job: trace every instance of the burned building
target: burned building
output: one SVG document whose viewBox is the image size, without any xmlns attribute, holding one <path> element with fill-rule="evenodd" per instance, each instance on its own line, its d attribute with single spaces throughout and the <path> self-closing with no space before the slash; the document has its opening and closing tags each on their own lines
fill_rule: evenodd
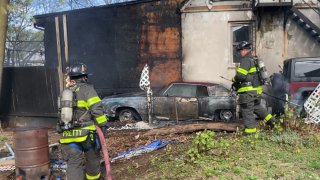
<svg viewBox="0 0 320 180">
<path fill-rule="evenodd" d="M 168 84 L 173 81 L 177 81 L 181 79 L 181 24 L 179 11 L 182 0 L 169 0 L 167 1 L 137 1 L 111 5 L 57 13 L 35 16 L 35 26 L 38 28 L 43 28 L 45 33 L 46 67 L 58 70 L 64 72 L 66 66 L 75 62 L 82 62 L 87 64 L 89 71 L 93 74 L 89 78 L 95 86 L 101 96 L 109 95 L 115 93 L 125 92 L 137 90 L 139 82 L 141 71 L 147 62 L 151 69 L 152 87 L 161 87 Z"/>
<path fill-rule="evenodd" d="M 57 98 L 65 83 L 64 76 L 66 67 L 70 64 L 77 62 L 82 62 L 87 64 L 90 74 L 89 79 L 94 85 L 101 97 L 108 95 L 138 90 L 141 71 L 146 63 L 150 66 L 152 86 L 161 88 L 173 81 L 181 81 L 181 30 L 180 11 L 182 0 L 170 0 L 166 1 L 151 0 L 135 1 L 56 13 L 34 16 L 35 27 L 44 31 L 45 57 L 45 67 L 17 68 L 6 68 L 4 75 L 5 80 L 0 113 L 5 118 L 16 119 L 16 117 L 31 118 L 47 116 L 57 118 Z"/>
<path fill-rule="evenodd" d="M 92 81 L 102 96 L 114 93 L 125 92 L 136 90 L 142 67 L 147 63 L 151 66 L 151 83 L 154 88 L 162 87 L 173 81 L 190 81 L 217 82 L 225 84 L 231 84 L 219 76 L 223 75 L 230 79 L 234 74 L 235 67 L 237 63 L 237 52 L 233 49 L 240 41 L 245 40 L 253 43 L 256 54 L 265 62 L 270 74 L 280 71 L 278 65 L 282 66 L 283 60 L 294 57 L 320 56 L 320 23 L 318 2 L 314 0 L 307 3 L 295 0 L 288 0 L 276 2 L 270 1 L 224 1 L 202 0 L 149 0 L 145 1 L 137 1 L 44 15 L 35 16 L 36 26 L 44 29 L 45 33 L 46 63 L 47 67 L 54 68 L 58 67 L 61 61 L 59 69 L 63 70 L 67 64 L 74 62 L 86 62 L 90 69 L 94 69 Z"/>
<path fill-rule="evenodd" d="M 293 57 L 310 56 L 320 56 L 320 28 L 319 7 L 317 1 L 300 2 L 296 0 L 274 1 L 263 0 L 255 1 L 225 1 L 203 0 L 140 0 L 116 4 L 35 16 L 35 27 L 44 30 L 45 36 L 45 66 L 37 69 L 30 69 L 30 77 L 42 77 L 40 84 L 34 83 L 28 84 L 22 80 L 26 75 L 17 68 L 4 73 L 4 77 L 16 79 L 14 83 L 7 81 L 10 89 L 6 90 L 11 96 L 5 96 L 7 105 L 2 105 L 5 109 L 1 108 L 2 114 L 36 114 L 40 116 L 47 114 L 54 115 L 57 110 L 56 103 L 57 96 L 64 86 L 64 73 L 67 66 L 75 62 L 82 62 L 87 64 L 91 74 L 90 79 L 101 97 L 108 95 L 139 90 L 138 85 L 141 71 L 146 63 L 150 66 L 151 78 L 151 87 L 160 88 L 174 81 L 188 81 L 217 82 L 227 85 L 231 83 L 219 77 L 222 75 L 230 79 L 234 74 L 237 61 L 237 55 L 234 48 L 239 41 L 246 40 L 252 42 L 257 55 L 264 61 L 270 73 L 278 72 L 283 60 Z M 27 92 L 19 87 L 30 88 L 29 97 L 25 96 Z M 39 106 L 48 105 L 39 113 Z M 25 98 L 25 103 L 21 103 L 21 98 Z M 38 96 L 39 92 L 43 93 L 43 97 Z M 36 88 L 40 91 L 30 91 Z M 34 104 L 29 106 L 30 100 Z M 37 98 L 31 100 L 32 96 Z"/>
<path fill-rule="evenodd" d="M 222 75 L 231 79 L 234 75 L 237 62 L 237 55 L 234 47 L 241 41 L 245 40 L 251 42 L 256 53 L 260 59 L 264 61 L 268 70 L 270 75 L 281 70 L 278 66 L 283 66 L 283 60 L 295 57 L 301 57 L 320 56 L 320 19 L 319 2 L 315 1 L 309 1 L 305 3 L 301 1 L 292 0 L 276 1 L 223 1 L 201 0 L 190 0 L 181 8 L 182 40 L 182 64 L 183 62 L 182 75 L 183 79 L 189 81 L 201 81 L 218 82 L 226 84 L 231 84 L 227 81 L 218 77 Z"/>
</svg>

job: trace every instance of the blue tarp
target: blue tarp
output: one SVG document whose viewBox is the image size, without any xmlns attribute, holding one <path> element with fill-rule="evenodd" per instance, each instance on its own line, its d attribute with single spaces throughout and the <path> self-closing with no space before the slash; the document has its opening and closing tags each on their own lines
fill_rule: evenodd
<svg viewBox="0 0 320 180">
<path fill-rule="evenodd" d="M 136 148 L 130 149 L 127 151 L 121 152 L 112 157 L 112 160 L 110 161 L 114 161 L 118 159 L 122 159 L 123 158 L 128 159 L 135 156 L 138 156 L 144 153 L 153 151 L 164 147 L 173 141 L 167 140 L 155 140 L 150 143 L 150 144 L 142 146 Z"/>
</svg>

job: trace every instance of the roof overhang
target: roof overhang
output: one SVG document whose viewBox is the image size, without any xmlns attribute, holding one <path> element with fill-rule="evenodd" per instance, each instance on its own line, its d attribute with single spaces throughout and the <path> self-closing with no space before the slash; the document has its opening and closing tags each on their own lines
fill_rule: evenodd
<svg viewBox="0 0 320 180">
<path fill-rule="evenodd" d="M 250 1 L 223 1 L 205 0 L 189 0 L 189 1 L 185 3 L 182 7 L 180 11 L 183 13 L 194 12 L 201 12 L 220 11 L 227 11 L 246 10 L 251 10 L 252 8 L 252 2 Z"/>
</svg>

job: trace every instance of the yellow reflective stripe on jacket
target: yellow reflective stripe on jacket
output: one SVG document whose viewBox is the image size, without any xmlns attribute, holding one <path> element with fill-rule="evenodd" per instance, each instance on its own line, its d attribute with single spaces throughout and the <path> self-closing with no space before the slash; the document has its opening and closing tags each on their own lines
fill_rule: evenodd
<svg viewBox="0 0 320 180">
<path fill-rule="evenodd" d="M 257 132 L 257 129 L 255 128 L 246 128 L 245 131 L 245 133 L 253 133 Z"/>
<path fill-rule="evenodd" d="M 248 73 L 248 71 L 242 68 L 237 68 L 237 72 L 242 73 L 240 74 L 247 75 Z"/>
<path fill-rule="evenodd" d="M 92 105 L 97 103 L 101 101 L 101 99 L 97 96 L 90 98 L 87 100 L 87 103 L 88 107 L 92 106 Z"/>
<path fill-rule="evenodd" d="M 273 115 L 269 114 L 264 118 L 264 122 L 266 123 L 273 117 L 271 116 Z"/>
<path fill-rule="evenodd" d="M 81 108 L 85 108 L 87 109 L 94 104 L 95 104 L 101 101 L 101 100 L 98 96 L 94 96 L 96 97 L 93 97 L 89 99 L 88 99 L 87 103 L 85 100 L 78 100 L 77 105 L 77 107 Z"/>
<path fill-rule="evenodd" d="M 87 126 L 80 129 L 95 130 L 96 130 L 96 126 L 94 125 L 89 125 L 91 126 Z"/>
<path fill-rule="evenodd" d="M 237 90 L 238 94 L 239 93 L 250 91 L 256 90 L 256 88 L 254 88 L 251 86 L 245 86 L 247 87 L 242 87 Z"/>
<path fill-rule="evenodd" d="M 78 100 L 77 103 L 77 107 L 82 108 L 88 109 L 88 105 L 87 105 L 86 101 L 82 100 Z"/>
<path fill-rule="evenodd" d="M 256 67 L 253 67 L 249 69 L 248 73 L 253 73 L 257 71 Z"/>
<path fill-rule="evenodd" d="M 86 174 L 86 178 L 89 180 L 95 180 L 99 179 L 100 175 L 100 173 L 96 174 L 98 175 L 93 176 Z"/>
<path fill-rule="evenodd" d="M 96 130 L 96 126 L 93 124 L 94 125 L 89 125 L 80 129 L 75 129 L 67 130 L 63 131 L 62 136 L 59 141 L 61 143 L 67 143 L 78 142 L 82 142 L 86 140 L 90 131 L 94 131 Z"/>
<path fill-rule="evenodd" d="M 59 140 L 61 144 L 62 143 L 67 143 L 78 142 L 82 142 L 86 140 L 88 136 L 89 135 L 84 135 L 86 136 L 79 137 L 65 138 L 63 138 Z"/>
<path fill-rule="evenodd" d="M 107 122 L 107 118 L 106 115 L 103 115 L 98 117 L 97 116 L 96 120 L 98 124 L 103 124 L 101 123 Z"/>
<path fill-rule="evenodd" d="M 263 87 L 262 86 L 258 86 L 254 88 L 257 92 L 258 95 L 261 95 L 263 91 Z"/>
</svg>

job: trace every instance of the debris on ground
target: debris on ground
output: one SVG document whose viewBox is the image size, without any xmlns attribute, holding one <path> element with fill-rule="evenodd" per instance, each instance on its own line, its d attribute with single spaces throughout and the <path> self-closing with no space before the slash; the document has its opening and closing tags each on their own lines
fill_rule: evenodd
<svg viewBox="0 0 320 180">
<path fill-rule="evenodd" d="M 10 156 L 5 157 L 1 158 L 0 157 L 0 162 L 8 160 L 14 159 L 14 154 L 15 156 L 14 152 L 11 147 L 6 141 L 5 144 L 5 145 L 8 149 L 10 153 Z"/>
<path fill-rule="evenodd" d="M 67 163 L 65 161 L 61 160 L 51 160 L 50 165 L 51 177 L 54 177 L 56 179 L 64 179 L 66 177 Z"/>
<path fill-rule="evenodd" d="M 146 130 L 153 129 L 154 127 L 143 121 L 140 121 L 136 123 L 129 123 L 123 126 L 119 127 L 113 127 L 107 128 L 110 130 L 134 130 L 132 129 L 137 130 Z"/>
<path fill-rule="evenodd" d="M 111 162 L 113 162 L 120 159 L 129 159 L 133 157 L 141 155 L 145 153 L 149 152 L 162 148 L 166 146 L 170 143 L 172 143 L 172 141 L 168 140 L 164 140 L 159 139 L 152 141 L 150 144 L 142 146 L 135 148 L 129 149 L 128 151 L 122 152 L 121 152 L 117 154 L 113 157 L 112 156 Z"/>
<path fill-rule="evenodd" d="M 116 157 L 117 154 L 128 151 L 134 149 L 138 149 L 149 144 L 156 143 L 154 139 L 161 139 L 161 143 L 158 141 L 158 146 L 160 147 L 164 145 L 165 141 L 179 143 L 185 143 L 189 141 L 192 137 L 192 133 L 180 134 L 179 136 L 172 134 L 149 136 L 144 136 L 143 134 L 155 128 L 164 127 L 171 127 L 174 122 L 168 122 L 170 121 L 162 122 L 154 122 L 151 127 L 148 123 L 142 121 L 140 122 L 131 122 L 127 124 L 123 124 L 123 122 L 111 122 L 111 125 L 106 134 L 106 141 L 108 150 L 110 157 Z M 61 148 L 58 142 L 60 135 L 53 129 L 49 129 L 48 132 L 49 142 L 50 164 L 51 178 L 56 179 L 65 179 L 66 169 L 67 168 L 66 163 L 62 158 L 61 153 Z M 13 129 L 6 129 L 1 132 L 2 139 L 0 142 L 0 158 L 2 158 L 10 156 L 10 150 L 6 147 L 5 142 L 11 145 L 13 141 Z M 0 180 L 14 179 L 15 175 L 14 160 L 13 158 L 10 162 L 11 162 L 10 167 L 8 165 L 4 171 L 0 172 Z M 119 157 L 118 160 L 111 163 L 111 168 L 119 169 L 125 161 L 121 161 Z M 142 150 L 138 153 L 131 153 L 131 156 L 135 155 L 140 154 L 144 157 L 148 157 L 150 154 L 162 152 L 157 150 L 146 154 L 142 154 Z M 119 175 L 115 170 L 111 175 L 116 179 L 121 179 L 121 172 Z M 145 161 L 145 158 L 139 158 L 139 156 L 129 160 L 134 159 L 134 161 Z M 143 151 L 149 152 L 152 148 Z"/>
<path fill-rule="evenodd" d="M 9 156 L 4 157 L 0 158 L 0 172 L 5 171 L 13 170 L 15 169 L 14 154 L 15 156 L 14 152 L 11 147 L 7 142 L 5 142 L 5 146 L 6 146 L 9 152 Z"/>
</svg>

